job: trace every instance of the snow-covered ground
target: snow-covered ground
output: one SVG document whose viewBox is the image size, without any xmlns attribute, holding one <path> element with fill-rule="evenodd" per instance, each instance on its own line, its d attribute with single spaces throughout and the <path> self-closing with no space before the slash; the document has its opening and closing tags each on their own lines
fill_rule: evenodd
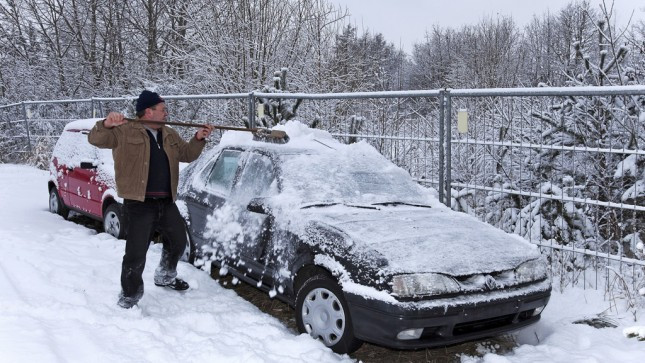
<svg viewBox="0 0 645 363">
<path fill-rule="evenodd" d="M 338 355 L 307 336 L 294 334 L 276 319 L 263 313 L 230 290 L 223 288 L 205 273 L 181 262 L 178 273 L 190 283 L 191 289 L 182 294 L 152 285 L 152 274 L 160 255 L 159 247 L 151 247 L 144 276 L 146 292 L 138 307 L 132 310 L 122 310 L 116 306 L 124 242 L 67 221 L 47 211 L 47 172 L 24 166 L 1 164 L 0 169 L 0 361 L 7 362 L 221 362 L 322 362 L 351 361 L 351 357 Z M 629 330 L 645 336 L 644 311 L 635 316 L 619 306 L 619 311 L 611 310 L 601 291 L 570 289 L 563 293 L 555 292 L 539 323 L 514 335 L 520 346 L 502 357 L 490 352 L 482 345 L 481 356 L 461 356 L 462 361 L 511 362 L 645 362 L 645 342 L 624 336 Z M 618 327 L 597 329 L 583 324 L 571 324 L 576 320 L 593 317 L 602 312 Z"/>
</svg>

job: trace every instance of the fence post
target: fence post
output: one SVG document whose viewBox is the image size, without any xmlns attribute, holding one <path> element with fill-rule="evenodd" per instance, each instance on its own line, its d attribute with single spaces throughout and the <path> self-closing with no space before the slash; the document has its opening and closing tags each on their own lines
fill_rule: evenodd
<svg viewBox="0 0 645 363">
<path fill-rule="evenodd" d="M 21 102 L 23 111 L 23 116 L 25 121 L 27 136 L 28 146 L 28 150 L 30 154 L 32 150 L 31 145 L 30 135 L 28 119 L 27 111 L 25 102 Z"/>
<path fill-rule="evenodd" d="M 445 204 L 444 195 L 445 188 L 444 177 L 444 120 L 444 107 L 446 99 L 445 98 L 445 91 L 441 89 L 439 97 L 439 160 L 438 181 L 438 185 L 439 201 Z"/>
<path fill-rule="evenodd" d="M 255 99 L 254 92 L 250 92 L 252 93 L 249 93 L 248 106 L 248 114 L 249 128 L 255 128 Z"/>
<path fill-rule="evenodd" d="M 445 114 L 446 140 L 445 144 L 446 162 L 446 188 L 445 205 L 451 208 L 451 120 L 452 110 L 450 90 L 446 90 L 446 107 Z"/>
<path fill-rule="evenodd" d="M 105 117 L 104 110 L 102 106 L 102 101 L 100 100 L 96 102 L 98 102 L 98 118 L 103 118 Z"/>
</svg>

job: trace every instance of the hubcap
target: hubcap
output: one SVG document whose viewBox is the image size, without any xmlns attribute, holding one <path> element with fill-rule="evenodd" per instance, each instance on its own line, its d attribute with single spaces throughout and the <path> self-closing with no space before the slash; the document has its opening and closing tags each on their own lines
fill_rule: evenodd
<svg viewBox="0 0 645 363">
<path fill-rule="evenodd" d="M 115 212 L 111 211 L 109 212 L 108 212 L 104 219 L 104 231 L 118 239 L 119 236 L 120 230 L 120 222 L 118 217 Z"/>
<path fill-rule="evenodd" d="M 342 338 L 345 327 L 345 314 L 342 306 L 337 296 L 329 290 L 324 288 L 316 288 L 309 292 L 305 298 L 301 313 L 304 326 L 306 330 L 312 337 L 322 340 L 326 346 L 330 346 L 334 345 Z"/>
<path fill-rule="evenodd" d="M 56 195 L 54 191 L 52 190 L 50 193 L 49 204 L 49 208 L 50 212 L 55 213 L 59 212 L 58 211 L 58 200 Z"/>
</svg>

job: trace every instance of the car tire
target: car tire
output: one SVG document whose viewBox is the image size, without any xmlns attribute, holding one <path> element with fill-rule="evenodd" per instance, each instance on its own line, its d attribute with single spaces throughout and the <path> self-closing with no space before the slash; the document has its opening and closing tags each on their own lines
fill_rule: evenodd
<svg viewBox="0 0 645 363">
<path fill-rule="evenodd" d="M 49 208 L 50 212 L 57 214 L 61 216 L 65 219 L 67 219 L 69 215 L 70 210 L 64 204 L 59 196 L 56 187 L 51 187 L 49 195 Z"/>
<path fill-rule="evenodd" d="M 118 239 L 125 239 L 126 233 L 126 225 L 124 216 L 123 209 L 120 204 L 115 202 L 109 205 L 105 210 L 103 214 L 103 228 L 105 232 L 113 236 Z"/>
<path fill-rule="evenodd" d="M 362 345 L 362 341 L 354 337 L 352 319 L 342 291 L 338 284 L 331 278 L 323 274 L 318 274 L 307 279 L 298 290 L 296 297 L 296 321 L 298 329 L 301 333 L 306 333 L 319 340 L 335 352 L 341 354 L 351 353 L 355 351 Z"/>
<path fill-rule="evenodd" d="M 196 254 L 195 246 L 188 231 L 188 226 L 185 226 L 187 242 L 187 244 L 183 253 L 180 258 L 180 261 L 187 262 L 193 265 L 195 260 Z"/>
</svg>

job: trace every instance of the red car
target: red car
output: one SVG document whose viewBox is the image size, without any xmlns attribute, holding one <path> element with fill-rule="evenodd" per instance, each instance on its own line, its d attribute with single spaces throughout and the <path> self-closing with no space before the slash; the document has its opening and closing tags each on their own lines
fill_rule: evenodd
<svg viewBox="0 0 645 363">
<path fill-rule="evenodd" d="M 99 119 L 84 119 L 71 122 L 66 125 L 53 151 L 50 163 L 50 179 L 48 183 L 49 197 L 49 208 L 52 213 L 57 213 L 66 219 L 71 210 L 101 221 L 106 232 L 117 238 L 125 238 L 125 231 L 122 210 L 122 198 L 117 197 L 114 175 L 114 168 L 111 150 L 97 148 L 89 143 L 87 137 L 90 130 Z"/>
</svg>

